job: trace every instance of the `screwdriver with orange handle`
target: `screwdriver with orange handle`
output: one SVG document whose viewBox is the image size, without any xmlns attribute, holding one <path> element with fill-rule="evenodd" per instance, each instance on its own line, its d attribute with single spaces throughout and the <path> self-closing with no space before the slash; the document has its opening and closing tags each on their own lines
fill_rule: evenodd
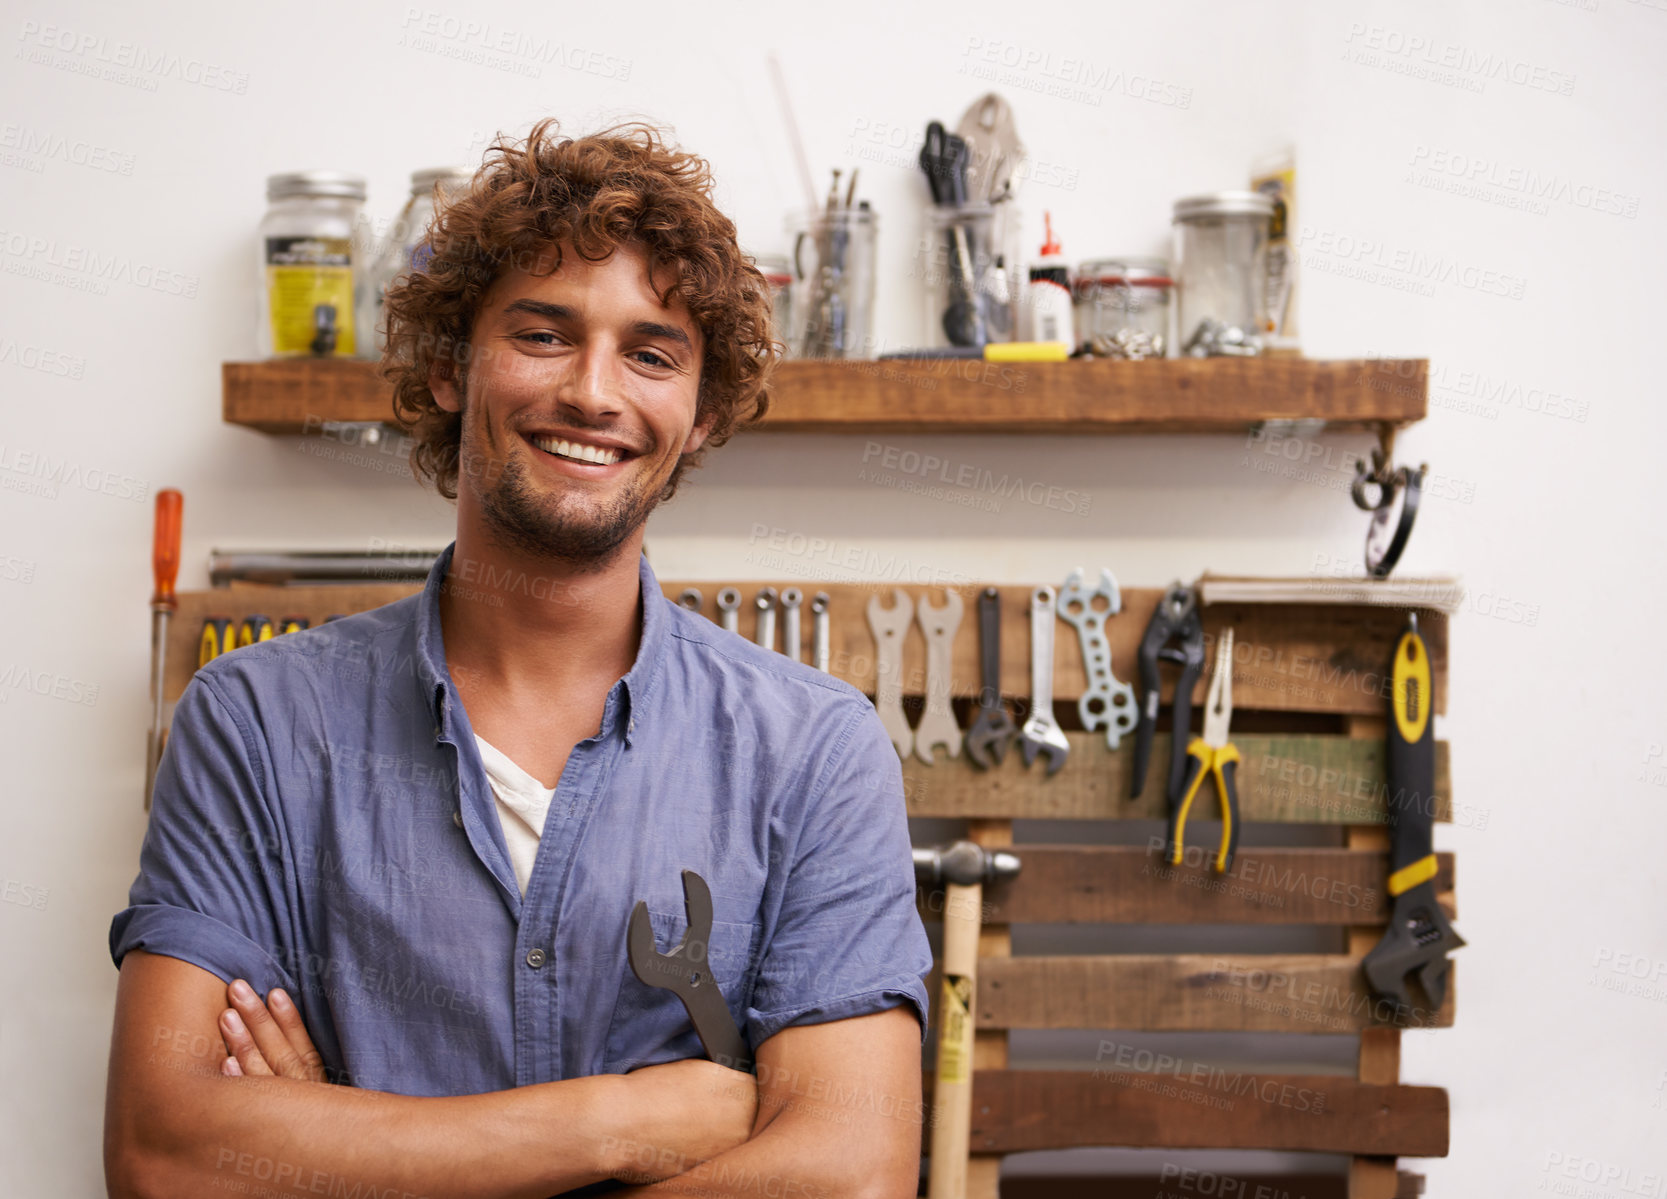
<svg viewBox="0 0 1667 1199">
<path fill-rule="evenodd" d="M 175 587 L 179 566 L 183 500 L 182 493 L 175 489 L 161 489 L 156 494 L 155 521 L 153 539 L 153 570 L 155 589 L 151 598 L 152 621 L 151 636 L 151 683 L 153 714 L 147 742 L 147 754 L 144 793 L 144 809 L 148 814 L 151 804 L 151 793 L 165 738 L 164 719 L 164 676 L 167 623 L 177 607 Z"/>
</svg>

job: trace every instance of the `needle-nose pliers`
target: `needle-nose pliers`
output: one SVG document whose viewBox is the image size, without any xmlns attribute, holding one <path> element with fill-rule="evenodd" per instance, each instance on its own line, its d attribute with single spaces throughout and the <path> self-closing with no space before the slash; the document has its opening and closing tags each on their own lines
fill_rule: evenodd
<svg viewBox="0 0 1667 1199">
<path fill-rule="evenodd" d="M 1226 873 L 1230 868 L 1239 836 L 1240 816 L 1235 774 L 1241 754 L 1228 738 L 1232 709 L 1232 660 L 1233 632 L 1229 627 L 1219 635 L 1214 670 L 1207 697 L 1202 736 L 1193 738 L 1188 745 L 1188 773 L 1178 800 L 1171 807 L 1168 842 L 1168 864 L 1179 865 L 1183 859 L 1185 822 L 1206 774 L 1213 776 L 1223 826 L 1220 844 L 1212 866 L 1217 873 Z M 1184 727 L 1175 729 L 1175 737 L 1184 735 Z"/>
</svg>

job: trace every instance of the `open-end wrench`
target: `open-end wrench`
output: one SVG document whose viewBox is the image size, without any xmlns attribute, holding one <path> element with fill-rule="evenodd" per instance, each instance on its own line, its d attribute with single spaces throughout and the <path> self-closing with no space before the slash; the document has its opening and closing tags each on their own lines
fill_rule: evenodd
<svg viewBox="0 0 1667 1199">
<path fill-rule="evenodd" d="M 1026 766 L 1031 766 L 1039 752 L 1045 752 L 1048 758 L 1047 775 L 1051 776 L 1059 770 L 1068 755 L 1069 745 L 1053 714 L 1052 692 L 1055 607 L 1055 594 L 1052 588 L 1043 586 L 1033 589 L 1030 606 L 1032 654 L 1031 683 L 1031 711 L 1021 730 L 1020 741 L 1021 753 Z"/>
<path fill-rule="evenodd" d="M 955 719 L 950 700 L 954 639 L 963 615 L 963 602 L 958 590 L 946 588 L 946 605 L 940 608 L 932 606 L 925 597 L 918 604 L 917 616 L 927 643 L 927 671 L 925 708 L 914 738 L 914 755 L 928 765 L 933 764 L 935 747 L 943 746 L 951 758 L 959 755 L 963 733 Z"/>
<path fill-rule="evenodd" d="M 647 903 L 639 901 L 633 909 L 627 932 L 628 959 L 634 975 L 646 986 L 670 990 L 681 1000 L 706 1051 L 713 1062 L 750 1074 L 753 1067 L 752 1053 L 736 1025 L 724 997 L 708 967 L 707 952 L 714 917 L 709 886 L 697 872 L 685 869 L 682 874 L 687 919 L 685 933 L 678 945 L 663 955 L 657 949 Z"/>
<path fill-rule="evenodd" d="M 757 612 L 755 632 L 755 640 L 758 645 L 770 650 L 775 650 L 775 609 L 777 594 L 773 587 L 766 586 L 760 589 L 754 601 Z"/>
<path fill-rule="evenodd" d="M 1090 732 L 1105 724 L 1107 746 L 1114 750 L 1118 748 L 1123 734 L 1135 729 L 1138 722 L 1138 709 L 1132 687 L 1117 680 L 1112 672 L 1109 645 L 1105 635 L 1105 620 L 1121 611 L 1120 589 L 1110 569 L 1103 567 L 1097 587 L 1091 592 L 1084 587 L 1084 571 L 1079 567 L 1072 572 L 1059 592 L 1057 604 L 1058 616 L 1076 627 L 1083 655 L 1087 687 L 1078 700 L 1079 714 L 1084 728 Z M 1096 607 L 1096 600 L 1104 600 L 1104 607 Z"/>
<path fill-rule="evenodd" d="M 720 626 L 730 632 L 738 634 L 738 614 L 741 598 L 739 590 L 733 587 L 725 587 L 716 596 L 716 605 L 720 615 Z"/>
<path fill-rule="evenodd" d="M 1407 978 L 1415 972 L 1429 1004 L 1430 1017 L 1444 1004 L 1450 953 L 1465 944 L 1452 927 L 1436 893 L 1437 858 L 1433 850 L 1433 826 L 1436 801 L 1433 672 L 1414 614 L 1397 644 L 1392 671 L 1392 700 L 1387 732 L 1386 768 L 1391 850 L 1386 891 L 1394 900 L 1384 938 L 1363 958 L 1362 968 L 1373 993 L 1410 1008 Z"/>
<path fill-rule="evenodd" d="M 968 757 L 978 768 L 988 769 L 1004 761 L 1005 754 L 1018 731 L 1016 722 L 1000 700 L 1000 591 L 995 587 L 985 587 L 979 598 L 979 618 L 981 673 L 981 689 L 979 695 L 979 711 L 964 738 Z"/>
<path fill-rule="evenodd" d="M 870 595 L 866 609 L 867 620 L 877 645 L 876 668 L 876 707 L 882 723 L 901 758 L 907 759 L 911 754 L 914 734 L 907 721 L 902 705 L 902 644 L 914 617 L 911 597 L 900 587 L 893 587 L 894 606 L 888 609 L 881 606 L 879 594 Z"/>
<path fill-rule="evenodd" d="M 783 614 L 783 652 L 794 661 L 803 661 L 801 619 L 802 591 L 796 587 L 788 587 L 781 592 L 780 603 Z"/>
<path fill-rule="evenodd" d="M 678 598 L 678 604 L 687 610 L 697 613 L 701 611 L 703 603 L 703 595 L 699 589 L 691 587 L 683 589 Z"/>
<path fill-rule="evenodd" d="M 813 614 L 813 634 L 812 665 L 825 673 L 829 672 L 830 658 L 830 625 L 829 610 L 830 598 L 827 592 L 818 592 L 813 598 L 810 606 Z"/>
</svg>

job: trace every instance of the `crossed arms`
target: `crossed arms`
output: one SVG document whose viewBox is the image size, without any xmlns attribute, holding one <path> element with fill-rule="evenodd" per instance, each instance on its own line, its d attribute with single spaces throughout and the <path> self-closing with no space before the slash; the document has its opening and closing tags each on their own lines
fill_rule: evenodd
<svg viewBox="0 0 1667 1199">
<path fill-rule="evenodd" d="M 218 976 L 184 961 L 135 949 L 122 958 L 107 1090 L 104 1153 L 108 1192 L 116 1199 L 168 1199 L 220 1190 L 357 1199 L 539 1199 L 612 1177 L 654 1183 L 628 1193 L 815 1199 L 893 1199 L 917 1194 L 921 1128 L 920 1027 L 907 1005 L 823 1024 L 788 1026 L 755 1048 L 757 1079 L 701 1059 L 468 1096 L 414 1097 L 328 1084 L 294 1009 L 276 997 L 240 999 Z M 229 1049 L 248 1067 L 240 1077 L 222 1072 Z M 242 1016 L 243 1033 L 220 1020 L 228 1005 Z"/>
</svg>

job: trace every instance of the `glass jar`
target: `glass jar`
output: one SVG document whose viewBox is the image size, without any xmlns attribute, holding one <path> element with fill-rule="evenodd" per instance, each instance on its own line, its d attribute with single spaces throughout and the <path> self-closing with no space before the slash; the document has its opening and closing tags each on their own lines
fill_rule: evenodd
<svg viewBox="0 0 1667 1199">
<path fill-rule="evenodd" d="M 383 307 L 386 290 L 398 277 L 412 267 L 418 248 L 427 234 L 437 209 L 436 195 L 443 204 L 468 187 L 475 173 L 470 167 L 439 167 L 412 172 L 410 196 L 400 213 L 371 248 L 370 266 L 359 278 L 356 303 L 361 357 L 379 358 L 386 341 Z"/>
<path fill-rule="evenodd" d="M 786 255 L 779 254 L 757 255 L 753 262 L 763 276 L 768 289 L 772 307 L 773 337 L 784 344 L 788 343 L 792 322 L 791 285 L 793 281 L 791 263 Z"/>
<path fill-rule="evenodd" d="M 258 228 L 258 252 L 261 276 L 256 352 L 262 357 L 315 356 L 352 357 L 356 348 L 354 297 L 355 266 L 363 266 L 365 181 L 362 177 L 328 171 L 310 171 L 269 176 L 267 183 L 268 209 Z"/>
<path fill-rule="evenodd" d="M 1164 358 L 1174 342 L 1171 330 L 1174 286 L 1167 262 L 1161 259 L 1128 257 L 1088 260 L 1079 267 L 1075 287 L 1077 344 L 1093 356 L 1131 359 Z"/>
<path fill-rule="evenodd" d="M 971 347 L 1014 339 L 1014 308 L 1005 257 L 1001 249 L 996 210 L 987 205 L 931 206 L 926 209 L 925 233 L 915 261 L 924 284 L 926 334 L 922 345 L 926 348 Z"/>
<path fill-rule="evenodd" d="M 1176 243 L 1180 353 L 1194 357 L 1255 355 L 1261 352 L 1266 319 L 1267 255 L 1274 204 L 1270 197 L 1249 191 L 1224 191 L 1178 200 L 1173 208 Z"/>
<path fill-rule="evenodd" d="M 871 334 L 876 282 L 877 214 L 864 202 L 856 208 L 837 208 L 796 218 L 788 223 L 794 246 L 789 357 L 808 358 L 873 359 L 876 355 Z"/>
</svg>

